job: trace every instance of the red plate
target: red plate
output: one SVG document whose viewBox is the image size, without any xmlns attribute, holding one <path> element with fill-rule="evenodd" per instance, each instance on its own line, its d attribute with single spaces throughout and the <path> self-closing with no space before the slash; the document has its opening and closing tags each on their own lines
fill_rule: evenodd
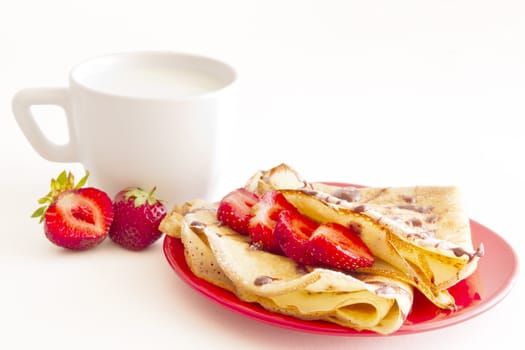
<svg viewBox="0 0 525 350">
<path fill-rule="evenodd" d="M 492 308 L 506 296 L 514 284 L 518 271 L 518 263 L 517 256 L 511 246 L 496 233 L 471 219 L 471 228 L 474 245 L 477 246 L 482 242 L 485 248 L 485 256 L 480 259 L 477 271 L 467 279 L 459 283 L 450 289 L 450 293 L 455 297 L 458 307 L 458 311 L 447 311 L 437 308 L 416 290 L 412 310 L 403 326 L 392 335 L 412 334 L 436 329 L 449 326 L 472 318 Z M 208 298 L 242 315 L 273 325 L 296 330 L 321 334 L 351 336 L 381 336 L 371 331 L 358 331 L 323 321 L 307 321 L 267 311 L 257 304 L 244 302 L 240 300 L 232 293 L 209 283 L 195 276 L 191 271 L 186 263 L 184 256 L 184 248 L 180 240 L 166 235 L 163 246 L 164 253 L 170 265 L 183 281 Z"/>
</svg>

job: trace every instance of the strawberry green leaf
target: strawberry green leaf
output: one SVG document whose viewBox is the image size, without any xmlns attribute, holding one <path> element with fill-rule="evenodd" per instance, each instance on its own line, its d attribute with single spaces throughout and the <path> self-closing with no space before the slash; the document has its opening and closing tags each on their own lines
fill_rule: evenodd
<svg viewBox="0 0 525 350">
<path fill-rule="evenodd" d="M 42 206 L 35 210 L 31 216 L 31 218 L 40 218 L 40 222 L 42 222 L 44 218 L 45 215 L 44 215 L 47 210 L 48 206 Z"/>
<path fill-rule="evenodd" d="M 51 185 L 50 183 L 51 190 L 54 194 L 55 193 L 60 190 L 60 185 L 58 181 L 54 179 L 51 179 Z"/>
<path fill-rule="evenodd" d="M 152 189 L 149 193 L 147 199 L 149 205 L 153 205 L 158 201 L 153 195 L 156 190 L 156 186 L 152 188 Z"/>
<path fill-rule="evenodd" d="M 76 186 L 74 186 L 74 189 L 78 189 L 84 186 L 86 183 L 89 176 L 89 171 L 86 170 L 86 174 L 80 179 Z"/>
<path fill-rule="evenodd" d="M 145 196 L 137 196 L 134 201 L 134 203 L 135 207 L 139 207 L 146 203 L 147 197 Z"/>
<path fill-rule="evenodd" d="M 62 171 L 56 179 L 56 181 L 60 187 L 64 187 L 67 183 L 67 175 L 65 170 L 63 171 Z"/>
<path fill-rule="evenodd" d="M 67 178 L 65 187 L 69 189 L 71 189 L 75 187 L 74 181 L 74 177 L 72 173 L 70 172 L 69 171 Z"/>
<path fill-rule="evenodd" d="M 40 204 L 51 203 L 52 201 L 51 197 L 50 196 L 50 195 L 47 196 L 39 199 L 38 202 Z"/>
</svg>

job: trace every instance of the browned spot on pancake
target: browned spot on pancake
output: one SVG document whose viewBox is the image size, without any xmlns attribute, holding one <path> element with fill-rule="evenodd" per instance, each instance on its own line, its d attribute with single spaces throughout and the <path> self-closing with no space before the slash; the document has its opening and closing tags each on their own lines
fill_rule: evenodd
<svg viewBox="0 0 525 350">
<path fill-rule="evenodd" d="M 271 283 L 276 279 L 269 276 L 259 276 L 253 282 L 255 286 L 260 286 Z"/>
<path fill-rule="evenodd" d="M 434 209 L 430 206 L 421 206 L 410 204 L 401 204 L 397 206 L 398 208 L 403 209 L 409 210 L 424 214 L 429 213 Z"/>
<path fill-rule="evenodd" d="M 349 229 L 356 234 L 359 235 L 362 233 L 362 227 L 361 223 L 355 222 L 351 222 L 349 225 Z"/>
<path fill-rule="evenodd" d="M 342 188 L 336 191 L 333 195 L 336 197 L 349 202 L 355 202 L 360 200 L 361 195 L 359 190 L 355 188 L 351 187 L 347 187 L 349 188 Z"/>
<path fill-rule="evenodd" d="M 422 221 L 418 218 L 412 218 L 406 221 L 406 222 L 409 226 L 416 227 L 421 227 L 423 225 Z"/>
<path fill-rule="evenodd" d="M 411 204 L 417 203 L 416 202 L 416 198 L 412 196 L 406 195 L 402 195 L 401 198 L 404 202 Z"/>
<path fill-rule="evenodd" d="M 436 214 L 430 214 L 432 215 L 428 215 L 425 219 L 425 222 L 430 223 L 430 224 L 435 223 L 439 220 L 439 216 Z"/>
<path fill-rule="evenodd" d="M 361 213 L 365 211 L 366 211 L 366 206 L 364 205 L 359 205 L 355 207 L 354 206 L 353 211 L 357 213 Z"/>
</svg>

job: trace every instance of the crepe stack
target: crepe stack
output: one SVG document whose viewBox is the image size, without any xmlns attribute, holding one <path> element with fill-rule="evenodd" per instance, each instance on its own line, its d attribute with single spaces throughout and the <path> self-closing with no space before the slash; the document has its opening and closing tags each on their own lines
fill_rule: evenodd
<svg viewBox="0 0 525 350">
<path fill-rule="evenodd" d="M 473 273 L 483 249 L 473 250 L 468 219 L 460 207 L 457 188 L 449 187 L 374 188 L 359 188 L 306 182 L 291 168 L 283 164 L 270 170 L 257 172 L 244 187 L 260 195 L 269 190 L 279 190 L 302 213 L 319 222 L 335 222 L 352 226 L 376 257 L 374 265 L 351 273 L 299 265 L 287 257 L 266 252 L 253 247 L 248 237 L 239 234 L 218 222 L 216 215 L 217 204 L 197 200 L 176 208 L 165 218 L 160 227 L 163 232 L 181 239 L 184 246 L 186 262 L 195 275 L 211 283 L 235 293 L 240 300 L 257 303 L 268 310 L 307 320 L 322 320 L 359 330 L 368 330 L 383 334 L 393 333 L 401 327 L 410 311 L 413 300 L 413 287 L 418 289 L 439 308 L 453 309 L 456 303 L 446 289 Z"/>
</svg>

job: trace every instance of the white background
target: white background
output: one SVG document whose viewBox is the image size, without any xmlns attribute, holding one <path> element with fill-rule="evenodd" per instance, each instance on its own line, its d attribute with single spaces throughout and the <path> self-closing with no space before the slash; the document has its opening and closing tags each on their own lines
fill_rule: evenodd
<svg viewBox="0 0 525 350">
<path fill-rule="evenodd" d="M 525 114 L 525 4 L 520 0 L 366 1 L 254 1 L 219 1 L 5 0 L 0 3 L 0 154 L 2 194 L 0 213 L 0 349 L 52 348 L 82 348 L 174 349 L 183 341 L 193 348 L 349 349 L 472 348 L 489 345 L 512 348 L 515 342 L 521 343 L 524 287 L 521 277 L 507 298 L 485 314 L 462 324 L 428 333 L 379 339 L 336 337 L 300 333 L 265 325 L 222 309 L 185 286 L 170 269 L 163 256 L 160 241 L 148 250 L 137 254 L 121 250 L 108 241 L 90 252 L 72 253 L 55 248 L 44 238 L 41 226 L 29 218 L 38 198 L 47 192 L 49 179 L 65 168 L 82 175 L 80 164 L 54 164 L 38 157 L 15 124 L 10 105 L 13 94 L 21 88 L 35 86 L 66 86 L 68 69 L 84 59 L 106 53 L 135 50 L 173 50 L 212 55 L 234 64 L 240 75 L 240 118 L 221 167 L 225 176 L 218 193 L 240 186 L 254 171 L 287 162 L 309 180 L 328 180 L 377 185 L 454 184 L 463 187 L 468 215 L 502 235 L 522 258 L 524 250 L 524 147 L 522 119 Z M 41 123 L 49 135 L 63 142 L 65 128 L 61 114 L 47 111 Z"/>
</svg>

